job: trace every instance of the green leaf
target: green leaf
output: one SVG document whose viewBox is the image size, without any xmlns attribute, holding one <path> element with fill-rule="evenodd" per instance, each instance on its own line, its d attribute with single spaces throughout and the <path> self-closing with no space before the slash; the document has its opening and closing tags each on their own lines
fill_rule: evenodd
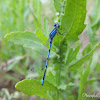
<svg viewBox="0 0 100 100">
<path fill-rule="evenodd" d="M 89 58 L 97 48 L 100 48 L 100 44 L 96 45 L 98 46 L 94 46 L 96 47 L 93 49 L 86 55 L 75 63 L 69 66 L 68 69 L 69 70 L 75 70 L 81 67 L 82 64 L 89 59 Z"/>
<path fill-rule="evenodd" d="M 80 48 L 80 46 L 77 46 L 75 50 L 74 50 L 71 48 L 68 55 L 66 63 L 67 65 L 74 59 L 75 59 L 78 52 Z"/>
<path fill-rule="evenodd" d="M 44 17 L 44 26 L 43 24 L 44 28 L 44 32 L 46 37 L 50 37 L 49 36 L 48 34 L 51 32 L 49 31 L 48 18 L 46 17 Z"/>
<path fill-rule="evenodd" d="M 45 36 L 40 29 L 37 29 L 36 34 L 37 37 L 41 40 L 42 44 L 49 48 L 49 45 L 47 45 L 49 41 L 46 40 L 48 40 L 46 36 L 45 38 Z M 51 53 L 54 53 L 52 51 L 56 52 L 56 50 L 52 45 L 51 51 L 52 49 Z"/>
<path fill-rule="evenodd" d="M 37 7 L 35 9 L 37 13 L 38 19 L 38 20 L 41 24 L 41 7 L 42 9 L 41 5 L 41 1 L 39 0 L 35 0 L 35 5 L 33 6 Z"/>
<path fill-rule="evenodd" d="M 91 46 L 94 46 L 98 40 L 98 38 L 96 34 L 96 31 L 93 30 L 89 24 L 87 26 L 87 31 L 89 38 Z"/>
<path fill-rule="evenodd" d="M 83 100 L 82 97 L 83 99 L 82 94 L 85 93 L 87 83 L 86 85 L 87 81 L 87 79 L 89 75 L 90 71 L 90 66 L 91 60 L 87 65 L 85 72 L 81 75 L 80 82 L 80 86 L 79 91 L 78 100 Z"/>
<path fill-rule="evenodd" d="M 36 51 L 36 52 L 40 52 L 41 49 L 42 51 L 47 52 L 48 50 L 48 48 L 47 48 L 49 45 L 47 47 L 45 46 L 45 42 L 47 42 L 47 38 L 45 38 L 45 37 L 41 30 L 39 28 L 36 32 L 36 34 L 32 34 L 34 33 L 28 31 L 22 32 L 12 32 L 8 34 L 5 35 L 5 39 L 9 41 L 15 43 L 13 44 L 22 45 L 25 47 L 30 48 Z M 59 56 L 54 52 L 56 51 L 55 48 L 52 47 L 51 54 L 52 55 L 54 56 L 55 55 Z M 45 48 L 44 50 L 42 49 Z"/>
<path fill-rule="evenodd" d="M 61 13 L 62 9 L 63 1 L 65 0 L 54 0 L 54 5 L 57 12 Z"/>
<path fill-rule="evenodd" d="M 95 52 L 92 57 L 91 66 L 90 65 L 91 69 L 91 73 L 94 72 L 95 68 L 96 70 L 96 65 L 97 65 L 100 53 L 100 51 L 96 52 Z M 95 74 L 98 72 L 96 71 L 95 70 L 96 73 Z"/>
<path fill-rule="evenodd" d="M 47 39 L 44 35 L 40 29 L 37 29 L 36 34 L 38 38 L 42 41 L 42 44 L 45 44 L 47 40 Z"/>
<path fill-rule="evenodd" d="M 34 23 L 36 28 L 41 28 L 41 25 L 35 13 L 35 10 L 34 12 L 32 8 L 32 10 L 30 9 L 31 12 L 34 18 Z"/>
<path fill-rule="evenodd" d="M 48 98 L 48 93 L 46 92 L 51 91 L 56 91 L 56 88 L 51 84 L 46 81 L 45 80 L 45 84 L 42 86 L 40 81 L 33 79 L 25 79 L 25 80 L 18 82 L 15 87 L 16 87 L 16 89 L 26 94 L 31 95 L 37 95 L 41 97 Z"/>
<path fill-rule="evenodd" d="M 57 87 L 57 88 L 62 90 L 66 90 L 67 85 L 66 84 L 62 84 Z"/>
<path fill-rule="evenodd" d="M 77 41 L 78 39 L 78 35 L 81 34 L 84 29 L 86 25 L 84 23 L 85 18 L 86 14 L 86 0 L 66 0 L 66 4 L 64 16 L 62 16 L 61 25 L 62 29 L 62 33 L 64 33 L 65 34 L 64 39 L 65 37 L 66 41 L 71 42 L 71 43 Z"/>
<path fill-rule="evenodd" d="M 39 49 L 43 48 L 43 45 L 42 45 L 40 40 L 36 37 L 36 35 L 31 32 L 27 31 L 23 32 L 12 32 L 8 34 L 6 34 L 5 39 L 9 41 L 19 45 L 23 45 L 25 47 L 31 48 L 35 50 L 39 50 Z"/>
<path fill-rule="evenodd" d="M 15 81 L 16 82 L 20 81 L 19 80 L 19 79 L 11 75 L 6 73 L 6 75 L 4 75 L 4 78 Z"/>
<path fill-rule="evenodd" d="M 94 82 L 100 81 L 100 78 L 93 78 L 87 81 L 87 83 L 88 85 L 93 83 Z"/>
<path fill-rule="evenodd" d="M 84 49 L 82 52 L 83 57 L 84 56 L 90 52 L 91 51 L 91 47 L 89 43 Z"/>
<path fill-rule="evenodd" d="M 94 6 L 92 12 L 90 16 L 90 20 L 93 28 L 97 23 L 100 23 L 100 0 L 94 0 L 95 5 Z"/>
</svg>

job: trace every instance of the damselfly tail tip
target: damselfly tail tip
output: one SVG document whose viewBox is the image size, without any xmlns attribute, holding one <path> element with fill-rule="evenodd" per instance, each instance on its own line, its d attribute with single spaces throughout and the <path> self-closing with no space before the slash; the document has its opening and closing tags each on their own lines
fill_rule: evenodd
<svg viewBox="0 0 100 100">
<path fill-rule="evenodd" d="M 42 84 L 41 84 L 42 86 L 44 85 Z"/>
<path fill-rule="evenodd" d="M 41 84 L 43 87 L 44 81 L 44 80 L 42 80 Z"/>
<path fill-rule="evenodd" d="M 43 86 L 43 83 L 40 84 Z"/>
</svg>

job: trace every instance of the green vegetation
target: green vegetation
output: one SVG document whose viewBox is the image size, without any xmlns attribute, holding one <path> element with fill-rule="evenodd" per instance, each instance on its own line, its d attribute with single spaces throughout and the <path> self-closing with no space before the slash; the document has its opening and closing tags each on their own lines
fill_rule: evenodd
<svg viewBox="0 0 100 100">
<path fill-rule="evenodd" d="M 95 93 L 99 93 L 100 87 L 99 89 L 100 63 L 99 59 L 100 53 L 100 37 L 99 39 L 100 33 L 100 0 L 53 0 L 49 1 L 37 0 L 0 0 L 0 85 L 0 99 L 4 100 L 8 100 L 20 98 L 22 100 L 31 100 L 32 95 L 36 95 L 36 100 L 40 100 L 43 98 L 50 100 L 91 100 L 92 97 L 83 96 L 84 93 L 91 95 Z M 48 52 L 48 47 L 47 42 L 50 31 L 53 29 L 53 25 L 55 22 L 60 24 L 62 28 L 58 30 L 64 35 L 56 35 L 53 40 L 53 43 L 51 48 L 51 52 L 45 81 L 43 87 L 41 84 L 41 78 L 42 80 L 44 70 L 42 71 L 42 67 L 45 67 L 45 62 L 47 54 L 45 51 Z M 33 66 L 37 67 L 36 72 L 30 72 Z M 99 98 L 94 96 L 93 100 L 97 100 Z M 85 9 L 87 5 L 87 10 Z M 41 53 L 42 50 L 42 55 Z"/>
</svg>

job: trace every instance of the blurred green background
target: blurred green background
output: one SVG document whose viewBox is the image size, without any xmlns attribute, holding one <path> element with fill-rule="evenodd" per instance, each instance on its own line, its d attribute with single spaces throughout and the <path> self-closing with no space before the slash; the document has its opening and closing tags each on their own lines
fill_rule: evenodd
<svg viewBox="0 0 100 100">
<path fill-rule="evenodd" d="M 47 37 L 50 32 L 50 31 L 53 27 L 53 23 L 57 22 L 57 13 L 55 9 L 54 2 L 53 0 L 0 0 L 0 100 L 46 100 L 33 95 L 34 96 L 29 96 L 23 93 L 16 90 L 15 88 L 15 84 L 19 81 L 23 79 L 28 78 L 30 73 L 31 73 L 31 67 L 34 63 L 37 57 L 37 55 L 32 49 L 26 48 L 21 45 L 16 45 L 12 43 L 5 40 L 4 37 L 7 33 L 20 31 L 24 31 L 28 30 L 32 32 L 35 32 L 39 27 Z M 86 27 L 82 33 L 79 37 L 79 41 L 75 44 L 73 45 L 81 45 L 80 53 L 81 51 L 84 56 L 90 49 L 90 46 L 94 47 L 96 44 L 100 42 L 100 0 L 87 0 L 87 12 L 85 21 Z M 100 49 L 99 49 L 92 55 L 90 66 L 91 72 L 89 75 L 89 80 L 86 85 L 86 93 L 90 93 L 91 94 L 100 92 Z M 71 77 L 72 78 L 68 80 L 73 80 L 77 82 L 76 86 L 71 87 L 68 91 L 69 96 L 63 96 L 66 98 L 62 100 L 77 100 L 77 98 L 79 94 L 78 90 L 79 86 L 79 80 L 82 76 L 78 75 L 82 72 L 79 69 L 76 74 L 76 72 L 72 72 Z M 99 98 L 96 98 L 92 100 L 99 100 Z M 86 100 L 91 100 L 91 98 L 87 99 L 86 97 Z M 66 74 L 70 76 L 70 73 Z M 85 66 L 85 63 L 82 65 Z M 29 76 L 31 77 L 34 73 L 33 74 Z M 45 60 L 47 59 L 42 59 Z"/>
</svg>

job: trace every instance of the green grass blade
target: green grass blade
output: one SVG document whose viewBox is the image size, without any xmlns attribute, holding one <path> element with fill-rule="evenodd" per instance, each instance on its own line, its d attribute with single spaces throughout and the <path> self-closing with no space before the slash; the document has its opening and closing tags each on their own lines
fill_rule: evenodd
<svg viewBox="0 0 100 100">
<path fill-rule="evenodd" d="M 44 28 L 44 32 L 46 37 L 50 37 L 49 36 L 50 31 L 49 31 L 48 18 L 46 16 L 44 19 L 44 25 L 43 23 Z"/>
</svg>

